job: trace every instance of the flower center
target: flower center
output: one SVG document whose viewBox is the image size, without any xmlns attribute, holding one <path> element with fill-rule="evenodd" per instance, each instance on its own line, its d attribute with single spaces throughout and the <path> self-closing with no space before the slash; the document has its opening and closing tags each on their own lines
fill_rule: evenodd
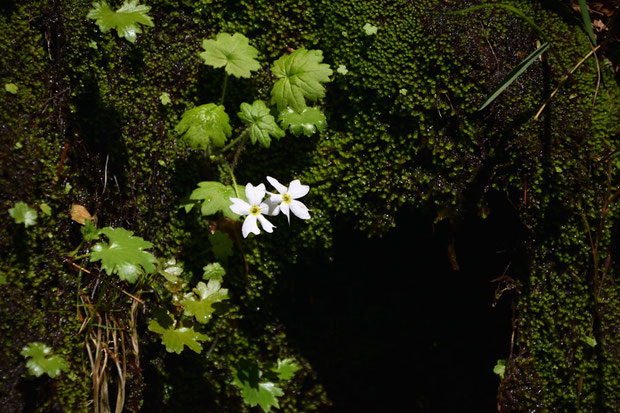
<svg viewBox="0 0 620 413">
<path fill-rule="evenodd" d="M 288 194 L 283 194 L 282 197 L 282 201 L 287 204 L 291 202 L 291 200 L 292 200 L 290 195 Z"/>
<path fill-rule="evenodd" d="M 253 205 L 250 209 L 250 214 L 254 216 L 255 216 L 259 215 L 261 210 L 260 207 Z"/>
</svg>

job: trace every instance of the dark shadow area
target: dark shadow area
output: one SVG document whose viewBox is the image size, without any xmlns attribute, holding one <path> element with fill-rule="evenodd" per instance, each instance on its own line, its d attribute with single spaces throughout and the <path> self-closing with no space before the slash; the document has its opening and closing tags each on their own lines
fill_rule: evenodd
<svg viewBox="0 0 620 413">
<path fill-rule="evenodd" d="M 509 355 L 511 328 L 511 293 L 505 293 L 496 306 L 492 307 L 495 287 L 491 281 L 503 274 L 511 259 L 517 261 L 516 241 L 520 226 L 502 193 L 490 197 L 489 206 L 491 214 L 486 220 L 474 215 L 455 225 L 441 223 L 434 225 L 432 215 L 422 216 L 412 210 L 403 210 L 397 220 L 397 226 L 384 237 L 370 239 L 343 223 L 336 231 L 335 261 L 327 266 L 310 262 L 297 265 L 289 271 L 280 314 L 293 342 L 315 368 L 333 403 L 332 412 L 496 412 L 496 395 L 499 378 L 492 372 L 495 362 Z M 460 271 L 455 271 L 448 258 L 448 245 L 452 239 Z"/>
</svg>

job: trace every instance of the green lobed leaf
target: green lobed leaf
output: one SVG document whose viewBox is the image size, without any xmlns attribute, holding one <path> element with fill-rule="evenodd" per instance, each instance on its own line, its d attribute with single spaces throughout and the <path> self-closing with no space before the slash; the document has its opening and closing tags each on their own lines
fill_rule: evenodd
<svg viewBox="0 0 620 413">
<path fill-rule="evenodd" d="M 302 368 L 297 364 L 296 364 L 294 360 L 290 358 L 282 359 L 282 360 L 278 359 L 276 367 L 270 368 L 272 372 L 277 374 L 277 375 L 280 380 L 288 380 L 292 378 L 297 371 Z"/>
<path fill-rule="evenodd" d="M 251 105 L 245 102 L 240 105 L 241 112 L 238 113 L 238 117 L 245 123 L 250 125 L 249 134 L 253 144 L 257 142 L 267 148 L 270 146 L 271 140 L 270 135 L 278 139 L 285 136 L 285 132 L 278 126 L 263 100 L 257 100 Z"/>
<path fill-rule="evenodd" d="M 150 26 L 154 26 L 152 19 L 147 13 L 150 11 L 150 6 L 138 4 L 138 0 L 126 0 L 118 10 L 114 11 L 109 6 L 106 1 L 96 2 L 92 3 L 93 8 L 88 13 L 87 18 L 93 19 L 103 33 L 105 33 L 112 29 L 116 30 L 119 37 L 123 37 L 134 44 L 137 34 L 142 32 L 139 24 Z"/>
<path fill-rule="evenodd" d="M 225 234 L 221 232 L 217 231 L 215 233 L 207 235 L 212 247 L 212 249 L 216 260 L 226 262 L 228 258 L 233 255 L 233 243 L 231 239 Z"/>
<path fill-rule="evenodd" d="M 212 143 L 215 147 L 223 147 L 227 140 L 232 134 L 232 129 L 229 123 L 229 117 L 225 111 L 224 106 L 210 103 L 187 110 L 183 114 L 181 120 L 175 128 L 175 131 L 183 135 L 186 142 L 194 149 L 206 149 L 208 145 Z"/>
<path fill-rule="evenodd" d="M 203 268 L 204 273 L 203 274 L 203 279 L 208 280 L 216 280 L 222 283 L 223 278 L 226 273 L 226 271 L 219 262 L 209 264 Z"/>
<path fill-rule="evenodd" d="M 512 83 L 543 53 L 548 49 L 550 43 L 544 43 L 528 56 L 506 76 L 506 77 L 478 110 L 482 110 L 492 102 Z"/>
<path fill-rule="evenodd" d="M 91 254 L 91 260 L 96 261 L 101 260 L 102 268 L 110 275 L 117 274 L 121 280 L 125 280 L 131 283 L 136 282 L 140 273 L 143 271 L 148 274 L 154 272 L 156 268 L 154 264 L 156 260 L 152 254 L 142 250 L 153 247 L 151 243 L 137 236 L 133 236 L 133 232 L 120 228 L 105 227 L 99 231 L 109 239 L 108 243 L 102 242 L 93 246 Z"/>
<path fill-rule="evenodd" d="M 186 346 L 197 353 L 201 353 L 202 349 L 201 341 L 207 340 L 208 336 L 195 331 L 193 327 L 186 327 L 182 326 L 175 329 L 174 323 L 166 323 L 164 328 L 159 321 L 154 319 L 149 322 L 148 329 L 161 335 L 162 343 L 168 352 L 180 354 Z"/>
<path fill-rule="evenodd" d="M 316 107 L 305 107 L 301 112 L 297 112 L 290 107 L 279 114 L 279 119 L 284 129 L 289 129 L 295 136 L 299 136 L 302 134 L 306 136 L 312 136 L 317 130 L 322 132 L 326 125 L 326 119 L 324 114 Z"/>
<path fill-rule="evenodd" d="M 205 63 L 216 68 L 225 67 L 225 72 L 238 78 L 242 77 L 248 79 L 251 75 L 250 71 L 255 71 L 260 69 L 260 65 L 256 58 L 258 55 L 258 50 L 249 44 L 249 39 L 240 33 L 235 33 L 232 35 L 225 33 L 221 33 L 217 35 L 215 40 L 211 39 L 206 39 L 202 41 L 202 46 L 205 51 L 200 53 L 200 57 L 204 60 Z"/>
<path fill-rule="evenodd" d="M 189 198 L 192 201 L 202 201 L 201 213 L 206 216 L 221 212 L 227 218 L 235 220 L 239 219 L 239 215 L 235 214 L 230 208 L 231 202 L 230 197 L 237 197 L 237 192 L 240 198 L 245 200 L 245 188 L 241 186 L 237 185 L 237 191 L 236 193 L 232 186 L 227 186 L 215 181 L 204 181 L 197 184 L 198 188 L 193 191 Z"/>
<path fill-rule="evenodd" d="M 323 55 L 321 50 L 309 50 L 301 48 L 288 55 L 283 56 L 276 60 L 271 68 L 272 74 L 278 78 L 271 91 L 271 103 L 277 104 L 278 111 L 282 111 L 290 106 L 300 113 L 306 105 L 305 98 L 314 101 L 325 96 L 325 89 L 322 84 L 330 81 L 330 77 L 333 73 L 328 64 L 322 63 Z"/>
<path fill-rule="evenodd" d="M 270 412 L 272 407 L 279 408 L 278 397 L 284 395 L 283 391 L 272 382 L 265 380 L 261 381 L 262 373 L 255 364 L 245 363 L 237 367 L 233 380 L 233 384 L 241 389 L 241 393 L 244 403 L 252 407 L 259 405 L 264 412 Z"/>
<path fill-rule="evenodd" d="M 583 339 L 586 343 L 587 344 L 591 347 L 595 347 L 597 344 L 597 340 L 593 337 L 588 336 L 584 336 Z"/>
<path fill-rule="evenodd" d="M 61 356 L 52 354 L 51 348 L 42 343 L 37 342 L 33 342 L 24 347 L 20 354 L 28 358 L 29 358 L 26 364 L 29 372 L 37 377 L 46 374 L 53 378 L 68 370 L 68 367 L 65 361 Z"/>
<path fill-rule="evenodd" d="M 224 300 L 228 299 L 228 289 L 222 289 L 219 281 L 211 279 L 206 285 L 204 282 L 199 282 L 193 292 L 187 295 L 181 302 L 184 307 L 184 314 L 190 316 L 194 316 L 199 323 L 206 324 L 210 319 L 212 314 L 215 310 L 213 305 Z"/>
<path fill-rule="evenodd" d="M 14 219 L 15 223 L 19 224 L 23 223 L 25 227 L 32 226 L 36 224 L 37 214 L 36 210 L 29 207 L 26 203 L 22 202 L 16 202 L 13 208 L 8 210 L 10 216 Z"/>
</svg>

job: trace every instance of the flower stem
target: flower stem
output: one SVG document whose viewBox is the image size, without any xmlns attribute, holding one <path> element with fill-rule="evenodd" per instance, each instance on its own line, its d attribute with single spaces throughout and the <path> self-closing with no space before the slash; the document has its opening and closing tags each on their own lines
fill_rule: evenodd
<svg viewBox="0 0 620 413">
<path fill-rule="evenodd" d="M 235 177 L 232 169 L 228 163 L 224 158 L 222 164 L 225 165 L 231 177 L 233 185 L 233 188 L 235 192 L 237 198 L 240 198 Z"/>
</svg>

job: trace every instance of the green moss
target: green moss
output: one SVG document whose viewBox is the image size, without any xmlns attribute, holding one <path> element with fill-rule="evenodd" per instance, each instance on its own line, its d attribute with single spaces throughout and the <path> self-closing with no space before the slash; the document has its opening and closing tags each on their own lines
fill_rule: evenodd
<svg viewBox="0 0 620 413">
<path fill-rule="evenodd" d="M 123 226 L 155 244 L 156 254 L 184 261 L 190 282 L 200 278 L 202 266 L 213 260 L 206 233 L 215 228 L 233 234 L 239 230 L 224 220 L 209 220 L 176 207 L 200 180 L 229 179 L 200 153 L 187 150 L 173 129 L 185 109 L 220 99 L 222 73 L 200 63 L 200 41 L 221 31 L 244 33 L 261 53 L 259 59 L 265 68 L 290 48 L 320 48 L 332 68 L 344 63 L 349 71 L 346 76 L 336 74 L 323 103 L 330 130 L 311 138 L 285 137 L 267 150 L 257 146 L 246 148 L 237 167 L 238 182 L 259 183 L 268 173 L 283 182 L 297 178 L 312 186 L 308 199 L 313 219 L 243 243 L 250 271 L 246 275 L 241 252 L 237 247 L 225 281 L 232 294 L 230 312 L 206 327 L 214 350 L 200 354 L 168 355 L 140 321 L 140 339 L 149 357 L 143 358 L 144 375 L 132 369 L 128 398 L 131 408 L 181 409 L 187 401 L 202 401 L 214 411 L 244 411 L 236 390 L 231 384 L 230 368 L 243 357 L 267 362 L 283 356 L 294 356 L 306 367 L 289 386 L 281 403 L 286 411 L 314 411 L 330 404 L 317 376 L 290 342 L 274 314 L 273 301 L 286 263 L 329 254 L 335 219 L 342 219 L 370 235 L 383 234 L 395 225 L 395 213 L 406 206 L 456 220 L 485 205 L 488 192 L 505 192 L 522 219 L 529 274 L 522 275 L 517 311 L 517 342 L 500 389 L 500 400 L 506 410 L 618 411 L 620 296 L 608 277 L 595 294 L 590 246 L 583 215 L 592 228 L 598 228 L 607 179 L 604 156 L 618 145 L 616 112 L 620 94 L 611 74 L 605 71 L 595 109 L 592 104 L 597 74 L 592 61 L 584 64 L 554 98 L 538 123 L 531 118 L 564 73 L 590 50 L 585 35 L 555 11 L 522 0 L 517 5 L 543 27 L 556 53 L 533 65 L 484 112 L 475 111 L 494 87 L 536 44 L 535 34 L 516 17 L 501 11 L 487 10 L 460 17 L 447 13 L 463 5 L 444 1 L 240 1 L 151 1 L 154 23 L 132 44 L 111 33 L 104 34 L 86 17 L 90 0 L 55 5 L 33 0 L 0 16 L 0 82 L 17 83 L 19 94 L 4 96 L 0 134 L 0 191 L 7 202 L 48 203 L 54 212 L 27 232 L 10 224 L 6 206 L 0 212 L 8 223 L 0 228 L 0 258 L 9 283 L 0 289 L 2 315 L 12 323 L 4 329 L 1 371 L 12 373 L 2 384 L 5 405 L 21 411 L 27 400 L 14 390 L 25 370 L 18 352 L 27 341 L 45 341 L 70 361 L 72 371 L 58 380 L 34 383 L 54 395 L 36 402 L 37 411 L 84 411 L 90 395 L 89 366 L 84 356 L 76 311 L 77 270 L 62 258 L 80 243 L 79 229 L 69 218 L 70 203 L 80 203 L 97 215 L 100 225 Z M 241 102 L 270 96 L 271 76 L 266 69 L 250 80 L 230 80 L 225 105 L 238 132 L 243 124 L 234 116 Z M 599 243 L 602 263 L 611 248 L 617 203 L 606 212 Z M 104 302 L 128 321 L 129 304 L 110 292 Z M 367 36 L 361 28 L 368 22 L 378 27 L 377 35 Z M 593 335 L 600 344 L 592 349 L 582 339 Z M 164 107 L 158 98 L 166 91 L 172 102 Z M 65 144 L 69 152 L 59 173 L 59 164 Z M 62 191 L 66 182 L 74 188 L 68 193 Z"/>
</svg>

